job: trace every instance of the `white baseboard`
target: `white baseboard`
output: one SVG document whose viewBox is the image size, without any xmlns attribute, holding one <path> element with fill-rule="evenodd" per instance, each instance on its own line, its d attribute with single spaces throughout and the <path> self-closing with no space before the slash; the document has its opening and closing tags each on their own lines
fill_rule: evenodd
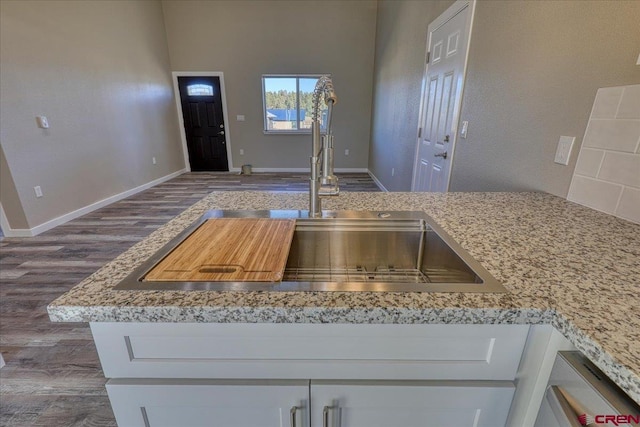
<svg viewBox="0 0 640 427">
<path fill-rule="evenodd" d="M 375 175 L 367 168 L 336 168 L 334 172 L 341 173 L 368 173 L 379 188 L 384 192 L 388 192 L 388 191 Z M 257 173 L 264 172 L 285 172 L 302 173 L 309 172 L 309 168 L 252 168 L 252 171 Z M 240 173 L 241 168 L 230 168 L 230 172 L 235 172 Z"/>
<path fill-rule="evenodd" d="M 335 172 L 342 173 L 367 173 L 369 172 L 368 168 L 337 168 L 336 167 Z"/>
<path fill-rule="evenodd" d="M 58 217 L 29 229 L 12 229 L 7 225 L 6 230 L 3 222 L 2 229 L 6 237 L 32 237 L 79 217 L 103 207 L 138 193 L 161 183 L 167 181 L 184 173 L 187 169 L 182 169 L 175 172 L 134 188 L 118 194 L 114 195 Z"/>
<path fill-rule="evenodd" d="M 2 227 L 2 229 L 4 237 L 33 237 L 34 235 L 31 229 L 14 229 Z"/>
<path fill-rule="evenodd" d="M 309 172 L 309 168 L 261 168 L 257 167 L 259 168 L 252 168 L 252 172 L 261 173 L 277 173 L 281 172 L 288 173 L 307 173 Z"/>
<path fill-rule="evenodd" d="M 384 192 L 388 192 L 388 191 L 375 175 L 369 170 L 367 170 L 368 173 L 373 180 L 380 189 Z"/>
<path fill-rule="evenodd" d="M 276 173 L 280 172 L 289 173 L 310 173 L 310 167 L 302 168 L 262 168 L 256 167 L 252 168 L 252 172 L 261 173 Z M 335 168 L 334 172 L 341 173 L 367 173 L 369 169 L 365 168 Z M 230 172 L 240 172 L 242 168 L 230 168 Z"/>
</svg>

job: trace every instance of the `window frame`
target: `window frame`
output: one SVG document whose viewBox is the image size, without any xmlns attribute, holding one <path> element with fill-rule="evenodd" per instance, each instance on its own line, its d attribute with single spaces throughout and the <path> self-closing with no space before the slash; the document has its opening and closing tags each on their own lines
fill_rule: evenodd
<svg viewBox="0 0 640 427">
<path fill-rule="evenodd" d="M 298 135 L 307 135 L 311 134 L 311 128 L 301 129 L 300 126 L 301 123 L 300 118 L 300 79 L 309 78 L 313 78 L 318 79 L 324 75 L 331 76 L 327 73 L 320 73 L 316 74 L 263 74 L 261 78 L 262 86 L 262 99 L 263 121 L 263 134 Z M 285 129 L 268 129 L 268 125 L 266 101 L 265 78 L 296 78 L 296 93 L 297 129 L 293 129 L 289 130 Z M 321 125 L 321 131 L 323 131 L 325 127 Z"/>
</svg>

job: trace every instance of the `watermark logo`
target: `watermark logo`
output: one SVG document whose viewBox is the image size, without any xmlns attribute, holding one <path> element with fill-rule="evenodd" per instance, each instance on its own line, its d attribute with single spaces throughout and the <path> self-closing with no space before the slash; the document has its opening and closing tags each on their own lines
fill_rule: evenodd
<svg viewBox="0 0 640 427">
<path fill-rule="evenodd" d="M 606 426 L 610 425 L 617 426 L 624 426 L 629 424 L 636 425 L 640 424 L 640 415 L 605 415 L 599 414 L 594 416 L 589 414 L 584 413 L 577 417 L 582 426 L 588 426 L 593 424 Z"/>
<path fill-rule="evenodd" d="M 594 416 L 587 414 L 583 414 L 578 417 L 578 421 L 580 422 L 582 426 L 587 426 L 590 424 L 591 424 L 595 423 L 595 419 Z"/>
</svg>

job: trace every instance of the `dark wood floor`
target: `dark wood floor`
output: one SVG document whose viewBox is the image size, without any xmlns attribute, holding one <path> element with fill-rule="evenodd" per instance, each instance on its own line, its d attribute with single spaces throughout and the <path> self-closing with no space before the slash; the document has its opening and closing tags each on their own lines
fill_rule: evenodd
<svg viewBox="0 0 640 427">
<path fill-rule="evenodd" d="M 0 371 L 0 425 L 8 427 L 25 426 L 116 426 L 104 387 L 105 381 L 87 324 L 50 323 L 46 311 L 47 304 L 191 205 L 213 191 L 235 190 L 306 191 L 308 187 L 308 174 L 255 174 L 250 176 L 218 173 L 188 173 L 31 238 L 3 238 L 0 242 L 0 350 L 7 364 Z M 380 191 L 367 174 L 339 174 L 341 191 Z"/>
</svg>

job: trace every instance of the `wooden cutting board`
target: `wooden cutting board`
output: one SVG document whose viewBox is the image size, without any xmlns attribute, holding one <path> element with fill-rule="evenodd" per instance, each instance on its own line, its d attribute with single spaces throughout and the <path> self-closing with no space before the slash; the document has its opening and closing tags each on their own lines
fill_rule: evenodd
<svg viewBox="0 0 640 427">
<path fill-rule="evenodd" d="M 281 281 L 295 227 L 295 220 L 260 218 L 221 218 L 207 220 L 161 261 L 146 275 L 143 281 Z"/>
</svg>

